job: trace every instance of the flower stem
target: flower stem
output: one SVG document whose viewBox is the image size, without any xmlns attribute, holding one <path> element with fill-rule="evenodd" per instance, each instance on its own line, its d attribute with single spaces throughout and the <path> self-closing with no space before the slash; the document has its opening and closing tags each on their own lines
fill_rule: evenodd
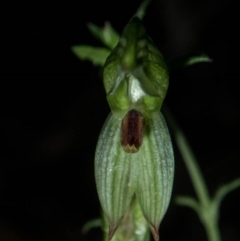
<svg viewBox="0 0 240 241">
<path fill-rule="evenodd" d="M 112 241 L 123 241 L 127 240 L 134 241 L 150 241 L 150 234 L 148 225 L 145 220 L 138 202 L 135 196 L 134 197 L 129 208 L 127 212 L 120 223 L 114 235 L 111 240 Z M 103 225 L 104 237 L 103 241 L 109 241 L 108 236 L 108 223 L 105 217 L 103 215 Z"/>
<path fill-rule="evenodd" d="M 189 143 L 173 117 L 170 112 L 170 111 L 165 108 L 164 113 L 166 117 L 169 124 L 171 130 L 174 136 L 175 141 L 183 158 L 183 160 L 187 168 L 194 187 L 195 191 L 200 202 L 205 207 L 209 205 L 210 201 L 210 199 L 207 187 L 205 181 L 194 154 L 190 147 Z"/>
<path fill-rule="evenodd" d="M 210 200 L 209 195 L 206 184 L 201 171 L 194 155 L 191 149 L 190 148 L 188 143 L 182 131 L 178 128 L 175 133 L 175 140 L 182 156 L 189 173 L 191 179 L 196 193 L 199 200 L 201 204 L 206 208 L 209 204 Z"/>
<path fill-rule="evenodd" d="M 182 156 L 190 177 L 199 201 L 198 200 L 198 205 L 194 205 L 194 209 L 198 214 L 201 221 L 204 227 L 209 241 L 221 241 L 220 233 L 218 226 L 218 216 L 215 211 L 216 211 L 216 207 L 214 206 L 209 194 L 206 183 L 203 176 L 199 166 L 196 158 L 186 138 L 172 115 L 169 110 L 165 106 L 164 113 L 173 135 L 176 143 L 180 152 Z M 183 200 L 182 203 L 183 205 L 184 198 L 186 202 L 186 198 L 183 197 L 181 200 Z"/>
<path fill-rule="evenodd" d="M 205 228 L 207 235 L 209 241 L 221 241 L 220 233 L 219 230 L 217 222 L 217 220 L 213 220 L 213 219 L 209 217 L 208 221 L 203 222 L 203 224 Z"/>
</svg>

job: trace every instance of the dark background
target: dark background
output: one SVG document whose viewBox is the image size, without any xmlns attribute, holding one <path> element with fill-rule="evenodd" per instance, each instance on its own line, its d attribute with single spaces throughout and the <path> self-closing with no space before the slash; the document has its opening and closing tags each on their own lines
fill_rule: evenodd
<svg viewBox="0 0 240 241">
<path fill-rule="evenodd" d="M 100 208 L 95 187 L 93 169 L 94 152 L 98 136 L 105 119 L 110 111 L 106 101 L 99 68 L 93 66 L 88 62 L 81 62 L 70 52 L 70 46 L 78 44 L 88 44 L 100 46 L 99 42 L 93 38 L 86 27 L 86 23 L 90 21 L 100 26 L 108 19 L 119 33 L 135 12 L 141 1 L 88 1 L 80 1 L 77 7 L 6 7 L 0 9 L 0 58 L 1 62 L 0 73 L 0 199 L 0 241 L 50 240 L 70 241 L 85 240 L 101 240 L 101 231 L 97 229 L 93 230 L 86 236 L 81 234 L 81 228 L 86 221 L 99 216 Z M 153 0 L 144 21 L 147 31 L 166 58 L 170 59 L 191 53 L 207 53 L 214 61 L 210 64 L 204 63 L 171 72 L 169 90 L 165 102 L 172 111 L 186 135 L 196 155 L 207 182 L 211 194 L 222 184 L 226 183 L 240 176 L 239 124 L 240 120 L 239 81 L 239 63 L 238 59 L 240 40 L 238 17 L 240 10 L 234 1 L 228 0 L 160 0 Z M 173 199 L 178 195 L 195 195 L 188 174 L 175 145 L 176 171 L 172 202 L 160 228 L 161 240 L 206 240 L 205 232 L 196 215 L 192 210 L 177 206 Z M 236 190 L 223 200 L 221 209 L 220 224 L 223 241 L 240 241 L 240 191 Z"/>
</svg>

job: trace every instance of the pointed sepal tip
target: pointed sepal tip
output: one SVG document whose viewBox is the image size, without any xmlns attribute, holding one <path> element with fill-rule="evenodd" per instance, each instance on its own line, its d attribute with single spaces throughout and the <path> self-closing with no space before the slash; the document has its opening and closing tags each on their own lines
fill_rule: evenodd
<svg viewBox="0 0 240 241">
<path fill-rule="evenodd" d="M 159 241 L 159 235 L 158 230 L 159 228 L 158 227 L 154 227 L 150 225 L 149 226 L 149 227 L 151 231 L 154 241 Z"/>
<path fill-rule="evenodd" d="M 118 226 L 118 224 L 116 225 L 109 225 L 108 239 L 111 240 L 113 236 L 114 235 L 116 230 Z"/>
</svg>

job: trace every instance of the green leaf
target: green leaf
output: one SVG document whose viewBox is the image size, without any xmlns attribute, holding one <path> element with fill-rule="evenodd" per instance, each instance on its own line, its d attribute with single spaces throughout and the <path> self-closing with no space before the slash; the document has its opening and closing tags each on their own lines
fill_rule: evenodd
<svg viewBox="0 0 240 241">
<path fill-rule="evenodd" d="M 86 223 L 83 227 L 82 229 L 82 233 L 84 234 L 88 233 L 91 229 L 100 227 L 102 226 L 102 222 L 101 218 L 97 218 L 92 220 L 91 220 Z"/>
<path fill-rule="evenodd" d="M 194 198 L 187 196 L 179 196 L 176 198 L 176 202 L 178 205 L 185 206 L 191 208 L 197 212 L 199 215 L 200 207 L 200 206 L 198 202 Z"/>
<path fill-rule="evenodd" d="M 92 23 L 88 23 L 87 26 L 89 30 L 95 38 L 101 41 L 102 42 L 104 42 L 103 38 L 102 29 L 96 25 Z"/>
<path fill-rule="evenodd" d="M 110 50 L 109 50 L 105 48 L 101 48 L 85 45 L 76 45 L 78 46 L 74 46 L 71 48 L 74 54 L 81 60 L 87 60 L 91 62 L 95 65 L 98 65 L 103 66 L 106 60 L 106 59 L 110 53 Z"/>
<path fill-rule="evenodd" d="M 189 55 L 177 58 L 172 60 L 167 63 L 169 69 L 172 70 L 176 69 L 190 66 L 195 64 L 202 63 L 210 63 L 213 61 L 205 54 L 202 54 L 198 55 Z"/>
<path fill-rule="evenodd" d="M 114 29 L 109 22 L 106 22 L 104 27 L 102 28 L 99 27 L 92 23 L 90 23 L 87 25 L 90 31 L 96 39 L 100 40 L 104 45 L 111 49 L 112 49 L 115 47 L 119 40 L 119 36 L 117 32 Z"/>
<path fill-rule="evenodd" d="M 217 191 L 213 200 L 213 206 L 214 206 L 216 210 L 216 214 L 217 213 L 220 206 L 221 202 L 226 195 L 232 191 L 233 191 L 238 188 L 240 187 L 240 178 L 237 179 L 231 182 L 220 187 Z"/>
<path fill-rule="evenodd" d="M 113 49 L 117 44 L 119 40 L 119 35 L 111 25 L 109 22 L 106 22 L 104 27 L 102 31 L 103 39 L 103 43 L 108 47 L 111 49 Z"/>
<path fill-rule="evenodd" d="M 146 10 L 151 1 L 152 0 L 144 0 L 139 7 L 137 11 L 134 16 L 140 17 L 138 18 L 142 20 L 146 13 Z"/>
</svg>

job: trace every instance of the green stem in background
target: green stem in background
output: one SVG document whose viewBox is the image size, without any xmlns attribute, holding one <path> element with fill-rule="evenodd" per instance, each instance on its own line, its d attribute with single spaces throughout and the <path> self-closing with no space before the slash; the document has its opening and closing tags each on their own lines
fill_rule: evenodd
<svg viewBox="0 0 240 241">
<path fill-rule="evenodd" d="M 188 55 L 181 57 L 168 61 L 168 67 L 170 71 L 176 69 L 187 67 L 195 64 L 202 63 L 210 63 L 213 61 L 205 54 L 199 54 L 197 55 Z"/>
<path fill-rule="evenodd" d="M 226 195 L 228 193 L 240 186 L 240 179 L 237 179 L 230 183 L 220 187 L 215 196 L 211 199 L 203 176 L 198 164 L 195 156 L 191 149 L 189 144 L 186 138 L 168 109 L 165 106 L 164 113 L 173 135 L 178 148 L 183 158 L 183 160 L 186 166 L 195 190 L 198 200 L 191 197 L 181 196 L 176 199 L 177 203 L 180 205 L 189 207 L 196 211 L 206 231 L 208 241 L 221 241 L 221 237 L 218 225 L 219 208 L 222 200 Z"/>
<path fill-rule="evenodd" d="M 175 130 L 173 129 L 174 134 L 174 138 L 176 142 L 180 152 L 183 157 L 184 162 L 188 170 L 191 179 L 198 198 L 202 206 L 207 207 L 209 203 L 210 198 L 209 195 L 205 181 L 201 172 L 195 156 L 191 149 L 189 144 L 186 139 L 183 133 L 178 126 Z"/>
</svg>

